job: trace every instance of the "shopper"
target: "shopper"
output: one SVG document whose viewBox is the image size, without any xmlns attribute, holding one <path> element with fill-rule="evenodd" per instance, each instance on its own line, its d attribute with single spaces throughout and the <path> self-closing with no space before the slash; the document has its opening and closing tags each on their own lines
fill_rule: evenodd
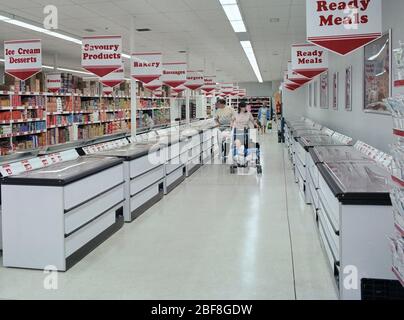
<svg viewBox="0 0 404 320">
<path fill-rule="evenodd" d="M 260 130 L 261 135 L 262 134 L 266 134 L 268 125 L 268 122 L 271 121 L 271 112 L 266 101 L 262 103 L 264 104 L 263 105 L 259 110 L 258 118 Z"/>
<path fill-rule="evenodd" d="M 226 106 L 226 101 L 223 99 L 219 99 L 216 104 L 216 114 L 215 119 L 218 125 L 222 128 L 229 128 L 233 119 L 235 115 L 235 110 L 231 107 L 230 106 Z"/>
<path fill-rule="evenodd" d="M 247 110 L 247 106 L 245 102 L 241 102 L 239 105 L 238 112 L 233 119 L 232 126 L 234 128 L 238 130 L 250 129 L 254 129 L 256 125 L 253 115 Z"/>
</svg>

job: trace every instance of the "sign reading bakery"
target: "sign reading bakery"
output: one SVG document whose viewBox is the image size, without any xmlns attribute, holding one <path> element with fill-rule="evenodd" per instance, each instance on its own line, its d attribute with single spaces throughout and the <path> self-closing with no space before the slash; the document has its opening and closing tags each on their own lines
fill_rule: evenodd
<svg viewBox="0 0 404 320">
<path fill-rule="evenodd" d="M 185 84 L 185 87 L 191 90 L 197 90 L 203 87 L 204 85 L 204 78 L 203 71 L 201 70 L 199 71 L 187 71 L 187 80 Z"/>
<path fill-rule="evenodd" d="M 82 47 L 82 67 L 86 70 L 100 77 L 103 77 L 121 68 L 122 66 L 122 36 L 96 36 L 94 37 L 84 37 Z"/>
<path fill-rule="evenodd" d="M 58 92 L 61 88 L 62 87 L 62 83 L 61 74 L 59 73 L 53 73 L 49 74 L 46 74 L 46 86 L 47 90 L 53 93 L 54 93 Z"/>
<path fill-rule="evenodd" d="M 307 17 L 311 17 L 307 21 L 307 37 L 308 41 L 338 54 L 345 55 L 357 49 L 362 47 L 378 38 L 382 35 L 382 0 L 358 0 L 340 1 L 324 0 L 320 1 L 310 0 L 306 0 Z"/>
<path fill-rule="evenodd" d="M 180 86 L 185 84 L 187 81 L 187 63 L 181 62 L 177 62 L 179 63 L 164 63 L 163 66 L 163 73 L 162 78 L 163 84 L 164 84 L 173 88 L 176 88 Z"/>
<path fill-rule="evenodd" d="M 6 73 L 20 80 L 24 81 L 28 79 L 42 70 L 42 53 L 41 40 L 21 40 L 19 41 L 5 41 L 4 44 L 5 70 Z"/>
<path fill-rule="evenodd" d="M 147 84 L 161 77 L 163 70 L 162 57 L 162 53 L 133 53 L 131 59 L 131 74 L 132 78 L 141 82 Z"/>
<path fill-rule="evenodd" d="M 291 67 L 294 72 L 308 78 L 313 78 L 318 75 L 324 72 L 328 69 L 328 51 L 323 48 L 317 46 L 312 44 L 303 44 L 299 45 L 292 45 L 292 63 Z"/>
</svg>

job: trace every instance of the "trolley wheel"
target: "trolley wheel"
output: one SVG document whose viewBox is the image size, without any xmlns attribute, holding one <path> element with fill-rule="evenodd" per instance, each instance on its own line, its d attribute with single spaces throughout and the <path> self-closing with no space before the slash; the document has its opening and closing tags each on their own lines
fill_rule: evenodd
<svg viewBox="0 0 404 320">
<path fill-rule="evenodd" d="M 258 175 L 262 175 L 263 173 L 262 166 L 257 166 L 257 173 Z"/>
<path fill-rule="evenodd" d="M 235 166 L 231 166 L 230 168 L 230 172 L 231 174 L 235 174 L 237 169 Z"/>
</svg>

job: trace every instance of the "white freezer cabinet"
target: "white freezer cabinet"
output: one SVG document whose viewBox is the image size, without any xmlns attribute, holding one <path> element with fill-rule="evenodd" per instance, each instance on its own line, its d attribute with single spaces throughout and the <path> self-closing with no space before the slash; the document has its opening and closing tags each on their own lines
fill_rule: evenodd
<svg viewBox="0 0 404 320">
<path fill-rule="evenodd" d="M 341 163 L 323 163 L 317 164 L 318 172 L 310 171 L 309 176 L 313 184 L 310 188 L 317 211 L 317 222 L 322 243 L 330 264 L 331 269 L 335 276 L 342 300 L 360 300 L 362 296 L 361 288 L 363 281 L 372 280 L 393 280 L 394 276 L 391 270 L 391 256 L 389 252 L 389 242 L 388 237 L 394 233 L 392 210 L 387 181 L 388 173 L 373 163 L 339 162 Z"/>
<path fill-rule="evenodd" d="M 131 144 L 124 147 L 100 153 L 98 155 L 120 158 L 123 162 L 124 191 L 125 199 L 124 212 L 125 222 L 131 222 L 133 221 L 162 199 L 164 195 L 165 168 L 166 156 L 166 148 L 162 148 L 160 144 Z"/>
<path fill-rule="evenodd" d="M 2 186 L 4 247 L 3 254 L 3 263 L 5 267 L 11 267 L 43 270 L 51 266 L 60 271 L 66 271 L 123 226 L 124 185 L 123 168 L 122 160 L 116 158 L 94 157 L 82 157 L 75 160 L 63 162 L 41 169 L 5 178 Z"/>
<path fill-rule="evenodd" d="M 202 152 L 201 135 L 201 131 L 193 129 L 188 129 L 181 132 L 181 136 L 184 142 L 186 142 L 187 156 L 187 161 L 185 166 L 186 172 L 186 176 L 189 177 L 201 168 L 202 164 Z"/>
</svg>

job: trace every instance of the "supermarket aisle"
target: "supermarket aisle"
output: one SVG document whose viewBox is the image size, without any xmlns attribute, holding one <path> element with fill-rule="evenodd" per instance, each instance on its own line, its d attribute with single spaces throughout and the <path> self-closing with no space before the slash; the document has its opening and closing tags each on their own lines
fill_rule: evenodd
<svg viewBox="0 0 404 320">
<path fill-rule="evenodd" d="M 58 299 L 266 299 L 335 299 L 336 295 L 331 276 L 327 268 L 325 257 L 321 250 L 310 210 L 303 204 L 292 176 L 289 162 L 284 159 L 283 147 L 277 144 L 275 135 L 262 138 L 264 174 L 261 180 L 254 176 L 230 176 L 228 167 L 210 166 L 205 167 L 134 223 L 126 227 L 68 272 L 58 276 L 59 290 L 50 291 L 43 288 L 44 274 L 38 271 L 16 270 L 0 268 L 0 299 L 43 298 Z"/>
</svg>

